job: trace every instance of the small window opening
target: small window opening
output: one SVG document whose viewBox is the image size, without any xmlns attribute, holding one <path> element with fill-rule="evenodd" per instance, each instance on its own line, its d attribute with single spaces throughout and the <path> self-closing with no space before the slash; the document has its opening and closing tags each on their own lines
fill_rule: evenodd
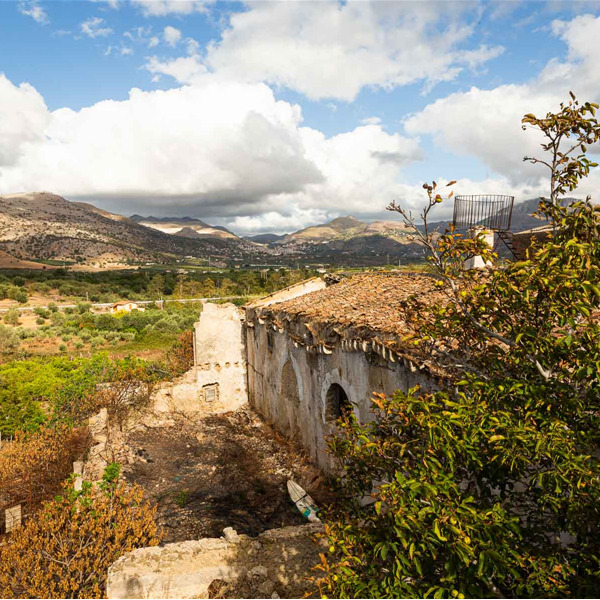
<svg viewBox="0 0 600 600">
<path fill-rule="evenodd" d="M 214 402 L 218 400 L 219 385 L 216 383 L 212 384 L 204 385 L 202 389 L 204 401 L 207 402 Z"/>
<path fill-rule="evenodd" d="M 344 389 L 338 384 L 333 383 L 330 387 L 326 395 L 325 404 L 325 419 L 327 422 L 336 420 L 346 414 L 352 411 L 352 405 Z"/>
</svg>

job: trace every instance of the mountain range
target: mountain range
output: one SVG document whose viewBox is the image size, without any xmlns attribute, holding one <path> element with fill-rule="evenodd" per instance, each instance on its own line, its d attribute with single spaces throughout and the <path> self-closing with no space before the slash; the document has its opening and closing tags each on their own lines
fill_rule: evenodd
<svg viewBox="0 0 600 600">
<path fill-rule="evenodd" d="M 415 242 L 410 230 L 400 220 L 365 223 L 351 216 L 337 218 L 327 223 L 314 225 L 286 235 L 268 234 L 241 238 L 224 227 L 211 225 L 197 218 L 181 217 L 124 216 L 108 212 L 87 203 L 70 202 L 59 196 L 48 192 L 0 196 L 0 266 L 28 266 L 32 261 L 67 262 L 98 268 L 104 268 L 152 262 L 173 263 L 191 257 L 212 259 L 212 264 L 275 264 L 318 263 L 346 265 L 379 265 L 400 260 L 414 260 L 423 258 L 423 249 Z M 512 231 L 520 231 L 538 226 L 544 223 L 531 215 L 537 207 L 538 199 L 532 199 L 515 205 L 512 216 Z M 446 220 L 431 225 L 442 231 L 448 224 Z"/>
<path fill-rule="evenodd" d="M 106 266 L 145 262 L 158 262 L 169 263 L 186 256 L 201 257 L 214 256 L 229 260 L 236 258 L 243 260 L 245 253 L 264 253 L 264 249 L 236 237 L 232 240 L 225 237 L 197 238 L 171 235 L 157 229 L 143 225 L 130 218 L 108 212 L 86 203 L 70 202 L 59 196 L 48 192 L 0 196 L 0 250 L 6 254 L 0 264 L 6 263 L 9 257 L 20 260 L 55 261 L 75 262 L 93 266 Z"/>
</svg>

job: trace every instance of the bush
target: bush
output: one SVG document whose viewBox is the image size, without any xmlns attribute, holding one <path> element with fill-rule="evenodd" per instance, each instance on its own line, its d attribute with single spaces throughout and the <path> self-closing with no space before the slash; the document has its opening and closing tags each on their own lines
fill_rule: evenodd
<svg viewBox="0 0 600 600">
<path fill-rule="evenodd" d="M 17 326 L 19 324 L 20 312 L 17 308 L 12 308 L 4 313 L 3 320 L 7 325 Z"/>
<path fill-rule="evenodd" d="M 8 352 L 6 353 L 14 352 L 18 349 L 20 345 L 20 341 L 16 331 L 12 328 L 0 325 L 0 352 Z"/>
<path fill-rule="evenodd" d="M 47 503 L 38 515 L 10 534 L 5 546 L 0 547 L 0 596 L 16 598 L 104 598 L 106 593 L 106 579 L 108 567 L 120 556 L 137 548 L 158 545 L 160 536 L 155 520 L 155 510 L 143 497 L 142 489 L 138 486 L 128 488 L 126 484 L 117 482 L 118 470 L 108 466 L 102 483 L 95 485 L 85 482 L 81 492 L 75 491 L 71 483 L 66 486 L 62 495 Z"/>
<path fill-rule="evenodd" d="M 340 434 L 328 442 L 340 464 L 339 505 L 328 514 L 326 528 L 330 552 L 322 564 L 321 592 L 330 597 L 496 597 L 500 598 L 595 597 L 600 586 L 600 369 L 600 324 L 597 317 L 600 310 L 600 212 L 587 200 L 566 205 L 560 200 L 594 164 L 576 150 L 600 141 L 600 124 L 593 117 L 598 105 L 578 105 L 574 99 L 557 114 L 540 119 L 526 114 L 524 121 L 542 130 L 548 137 L 543 147 L 561 158 L 542 162 L 552 170 L 550 201 L 542 199 L 537 213 L 551 221 L 552 231 L 544 243 L 530 247 L 527 258 L 500 268 L 464 270 L 464 257 L 481 256 L 484 261 L 498 259 L 480 235 L 471 240 L 450 232 L 434 240 L 425 221 L 429 210 L 443 200 L 435 185 L 424 184 L 430 200 L 423 213 L 424 227 L 413 229 L 427 247 L 447 302 L 440 305 L 414 296 L 406 301 L 404 316 L 413 325 L 413 348 L 449 377 L 437 393 L 397 392 L 391 399 L 374 394 L 375 419 L 361 425 L 352 414 L 340 422 Z M 557 147 L 565 137 L 572 149 L 565 155 Z M 409 213 L 392 205 L 413 226 Z"/>
<path fill-rule="evenodd" d="M 15 286 L 9 286 L 6 296 L 7 297 L 16 301 L 22 304 L 27 303 L 28 299 L 28 295 L 26 289 Z"/>
</svg>

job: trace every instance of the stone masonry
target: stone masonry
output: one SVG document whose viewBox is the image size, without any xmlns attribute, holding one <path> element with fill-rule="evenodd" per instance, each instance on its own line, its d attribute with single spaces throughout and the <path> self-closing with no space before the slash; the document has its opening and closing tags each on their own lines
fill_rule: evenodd
<svg viewBox="0 0 600 600">
<path fill-rule="evenodd" d="M 224 538 L 208 538 L 139 549 L 124 555 L 109 568 L 107 586 L 107 597 L 111 599 L 134 598 L 148 599 L 169 598 L 208 598 L 218 593 L 218 597 L 241 598 L 301 598 L 307 593 L 314 593 L 314 585 L 309 578 L 316 573 L 310 571 L 319 561 L 319 552 L 323 552 L 326 545 L 323 540 L 317 543 L 314 539 L 321 529 L 319 523 L 269 530 L 255 538 L 238 534 L 230 528 L 224 529 Z"/>
</svg>

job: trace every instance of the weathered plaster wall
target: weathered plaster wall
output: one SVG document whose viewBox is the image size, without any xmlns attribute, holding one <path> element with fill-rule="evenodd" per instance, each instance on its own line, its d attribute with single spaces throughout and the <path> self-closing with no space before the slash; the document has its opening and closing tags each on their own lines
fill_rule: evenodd
<svg viewBox="0 0 600 600">
<path fill-rule="evenodd" d="M 272 304 L 286 300 L 290 300 L 308 293 L 324 289 L 327 286 L 325 281 L 317 276 L 287 287 L 281 290 L 279 290 L 265 297 L 261 298 L 250 304 L 247 306 L 254 307 L 260 306 L 265 307 Z"/>
<path fill-rule="evenodd" d="M 244 312 L 231 303 L 223 304 L 205 303 L 194 331 L 194 367 L 182 377 L 161 387 L 155 398 L 155 411 L 160 412 L 180 412 L 191 414 L 210 411 L 215 413 L 235 410 L 247 402 L 246 375 L 246 357 L 243 335 L 243 326 Z"/>
<path fill-rule="evenodd" d="M 304 346 L 296 346 L 285 330 L 274 329 L 267 323 L 263 325 L 256 324 L 246 329 L 248 366 L 248 400 L 256 411 L 274 424 L 280 432 L 299 441 L 322 469 L 330 470 L 332 466 L 326 448 L 324 437 L 334 431 L 335 421 L 327 418 L 327 394 L 332 384 L 339 384 L 346 393 L 358 418 L 364 423 L 372 418 L 370 398 L 373 392 L 390 394 L 397 389 L 407 390 L 418 383 L 425 389 L 432 389 L 436 385 L 433 379 L 413 365 L 387 360 L 375 352 L 342 348 L 338 346 L 328 354 L 309 352 Z"/>
<path fill-rule="evenodd" d="M 324 550 L 313 539 L 321 526 L 312 524 L 267 531 L 256 538 L 236 534 L 234 530 L 225 530 L 227 538 L 194 540 L 135 550 L 123 556 L 108 569 L 107 597 L 112 599 L 131 598 L 151 599 L 158 598 L 209 598 L 209 586 L 227 586 L 226 596 L 216 595 L 212 597 L 247 598 L 301 598 L 311 587 L 306 578 L 311 576 L 311 568 L 319 563 L 318 553 Z"/>
</svg>

